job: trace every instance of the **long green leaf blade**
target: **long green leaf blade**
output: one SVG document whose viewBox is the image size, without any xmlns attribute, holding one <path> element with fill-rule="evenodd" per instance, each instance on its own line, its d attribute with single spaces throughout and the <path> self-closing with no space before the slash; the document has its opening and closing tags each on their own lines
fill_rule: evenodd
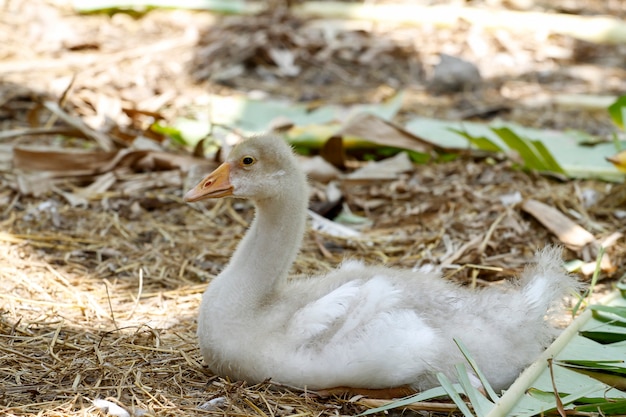
<svg viewBox="0 0 626 417">
<path fill-rule="evenodd" d="M 561 174 L 566 175 L 565 171 L 556 160 L 550 152 L 541 141 L 535 140 L 530 142 L 535 148 L 537 152 L 541 157 L 544 165 L 547 171 Z"/>
<path fill-rule="evenodd" d="M 616 400 L 600 402 L 584 405 L 578 406 L 574 408 L 576 412 L 598 413 L 598 414 L 607 416 L 612 415 L 626 415 L 626 399 L 622 399 L 620 400 Z"/>
<path fill-rule="evenodd" d="M 448 378 L 442 373 L 438 373 L 437 377 L 441 385 L 448 395 L 463 414 L 466 417 L 474 417 L 474 415 L 469 408 L 465 402 L 460 396 L 455 388 Z"/>
<path fill-rule="evenodd" d="M 473 145 L 477 148 L 484 151 L 491 152 L 503 152 L 503 149 L 485 136 L 473 136 L 466 131 L 458 129 L 449 128 L 449 130 L 458 134 L 464 137 Z"/>
<path fill-rule="evenodd" d="M 470 365 L 472 369 L 478 377 L 489 397 L 493 402 L 497 402 L 500 398 L 499 397 L 489 383 L 486 377 L 479 368 L 477 363 L 475 361 L 471 356 L 467 347 L 463 343 L 460 339 L 454 339 L 454 343 L 455 342 L 467 361 Z"/>
<path fill-rule="evenodd" d="M 473 407 L 475 412 L 478 417 L 483 417 L 494 407 L 494 403 L 490 401 L 471 383 L 467 369 L 463 363 L 455 365 L 458 376 L 459 383 L 463 389 Z"/>
<path fill-rule="evenodd" d="M 538 157 L 528 141 L 518 135 L 510 129 L 506 127 L 500 128 L 492 128 L 492 131 L 498 135 L 506 144 L 510 149 L 517 152 L 523 160 L 526 168 L 538 171 L 542 171 L 546 170 L 544 165 Z"/>
<path fill-rule="evenodd" d="M 612 104 L 608 107 L 608 111 L 610 116 L 612 120 L 620 129 L 624 130 L 625 128 L 626 114 L 625 116 L 626 110 L 626 95 L 620 97 Z"/>
<path fill-rule="evenodd" d="M 383 406 L 370 409 L 359 415 L 368 415 L 389 410 L 390 409 L 402 407 L 409 405 L 416 402 L 426 401 L 441 397 L 447 396 L 447 392 L 441 387 L 436 387 L 405 398 L 390 403 Z"/>
</svg>

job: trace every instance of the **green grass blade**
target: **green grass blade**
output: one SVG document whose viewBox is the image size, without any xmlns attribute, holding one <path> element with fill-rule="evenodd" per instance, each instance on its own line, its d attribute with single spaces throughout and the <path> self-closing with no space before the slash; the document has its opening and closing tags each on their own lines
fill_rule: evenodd
<svg viewBox="0 0 626 417">
<path fill-rule="evenodd" d="M 486 377 L 479 368 L 477 363 L 475 361 L 471 356 L 466 346 L 458 339 L 454 339 L 454 341 L 471 367 L 474 372 L 482 384 L 491 401 L 496 402 L 500 399 L 499 397 L 489 383 Z"/>
<path fill-rule="evenodd" d="M 543 163 L 547 171 L 558 173 L 566 175 L 565 171 L 556 160 L 542 142 L 538 140 L 531 141 L 531 143 L 535 148 L 536 152 L 541 156 Z"/>
<path fill-rule="evenodd" d="M 569 406 L 574 402 L 597 390 L 599 386 L 590 386 L 588 387 L 584 387 L 572 394 L 568 394 L 560 397 L 562 403 L 564 407 Z M 547 403 L 542 403 L 538 404 L 536 408 L 531 410 L 528 410 L 522 413 L 515 413 L 516 417 L 529 417 L 541 415 L 552 410 L 556 410 L 556 402 L 552 401 L 548 407 L 546 407 Z M 555 394 L 552 394 L 553 399 Z"/>
<path fill-rule="evenodd" d="M 463 389 L 473 407 L 474 411 L 478 417 L 484 417 L 495 404 L 487 399 L 477 388 L 472 385 L 465 365 L 461 363 L 455 366 L 458 376 L 459 383 Z"/>
<path fill-rule="evenodd" d="M 441 397 L 444 397 L 448 395 L 446 391 L 441 387 L 436 387 L 402 399 L 392 402 L 383 406 L 370 409 L 358 415 L 363 416 L 387 411 L 388 410 L 401 407 L 404 407 L 416 402 L 426 401 Z"/>
<path fill-rule="evenodd" d="M 491 152 L 503 152 L 503 149 L 496 144 L 485 136 L 473 136 L 466 131 L 452 128 L 447 129 L 465 138 L 474 146 L 480 150 Z"/>
<path fill-rule="evenodd" d="M 555 364 L 565 364 L 565 366 L 571 365 L 575 367 L 584 368 L 602 369 L 611 370 L 617 370 L 621 373 L 626 374 L 626 367 L 622 366 L 618 366 L 617 364 L 624 364 L 624 360 L 617 359 L 615 360 L 601 360 L 597 361 L 593 360 L 568 360 L 556 361 Z"/>
<path fill-rule="evenodd" d="M 491 130 L 501 138 L 510 149 L 517 152 L 523 160 L 526 168 L 538 171 L 544 171 L 546 170 L 543 164 L 528 141 L 518 135 L 510 129 L 506 127 L 500 128 L 491 128 Z"/>
<path fill-rule="evenodd" d="M 442 387 L 453 401 L 465 417 L 474 417 L 474 415 L 471 411 L 468 406 L 458 393 L 448 378 L 442 373 L 438 373 L 437 377 Z"/>
<path fill-rule="evenodd" d="M 620 97 L 612 104 L 608 107 L 608 111 L 610 116 L 612 120 L 620 129 L 624 130 L 625 126 L 626 116 L 625 117 L 626 109 L 626 95 Z"/>
<path fill-rule="evenodd" d="M 626 341 L 626 330 L 622 328 L 615 327 L 615 329 L 605 330 L 606 331 L 594 330 L 582 330 L 580 333 L 581 336 L 588 338 L 597 342 L 601 344 L 611 344 Z"/>
<path fill-rule="evenodd" d="M 590 283 L 588 289 L 582 297 L 581 296 L 572 310 L 572 317 L 576 316 L 576 315 L 585 299 L 590 299 L 593 292 L 593 289 L 597 283 L 600 271 L 601 271 L 601 261 L 605 251 L 604 247 L 600 246 L 596 260 L 596 264 L 594 272 Z"/>
<path fill-rule="evenodd" d="M 598 312 L 600 314 L 593 314 L 597 319 L 613 321 L 621 322 L 622 323 L 626 323 L 626 307 L 614 306 L 594 305 L 589 306 L 594 312 Z M 601 313 L 608 313 L 606 315 Z"/>
<path fill-rule="evenodd" d="M 617 400 L 607 401 L 584 405 L 575 407 L 575 412 L 586 413 L 596 413 L 607 416 L 626 415 L 626 399 L 621 399 Z"/>
</svg>

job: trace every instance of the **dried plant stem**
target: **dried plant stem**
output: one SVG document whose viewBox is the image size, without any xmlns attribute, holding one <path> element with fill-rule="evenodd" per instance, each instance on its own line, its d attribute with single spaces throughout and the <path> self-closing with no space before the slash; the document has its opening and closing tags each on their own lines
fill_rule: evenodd
<svg viewBox="0 0 626 417">
<path fill-rule="evenodd" d="M 549 360 L 555 357 L 569 342 L 579 331 L 582 327 L 592 317 L 592 309 L 587 309 L 569 325 L 549 347 L 540 355 L 538 359 L 525 370 L 509 389 L 508 388 L 486 417 L 502 417 L 507 415 L 513 408 L 524 394 L 528 388 L 541 374 L 545 370 Z M 617 295 L 616 291 L 601 301 L 601 304 L 607 305 Z"/>
<path fill-rule="evenodd" d="M 142 296 L 143 288 L 143 268 L 139 268 L 139 279 L 137 297 L 136 295 L 135 301 L 128 315 L 127 319 L 128 319 L 132 318 L 138 306 Z"/>
<path fill-rule="evenodd" d="M 106 291 L 107 299 L 110 312 L 110 317 L 113 323 L 116 330 L 119 330 L 119 326 L 117 324 L 113 307 L 109 290 L 109 287 L 106 281 L 107 280 L 103 281 Z"/>
</svg>

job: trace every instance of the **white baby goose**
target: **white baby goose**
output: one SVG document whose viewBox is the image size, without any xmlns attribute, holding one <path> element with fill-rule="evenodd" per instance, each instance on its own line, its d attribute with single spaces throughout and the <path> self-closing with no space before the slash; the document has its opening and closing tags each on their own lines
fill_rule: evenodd
<svg viewBox="0 0 626 417">
<path fill-rule="evenodd" d="M 469 290 L 442 279 L 438 274 L 364 265 L 352 260 L 325 276 L 289 281 L 288 272 L 298 253 L 304 233 L 309 192 L 306 179 L 290 147 L 281 139 L 267 134 L 246 140 L 234 148 L 225 162 L 185 195 L 186 202 L 229 196 L 252 199 L 256 207 L 256 217 L 226 268 L 211 282 L 203 296 L 198 323 L 199 345 L 205 361 L 213 372 L 231 379 L 257 383 L 270 378 L 275 382 L 312 389 L 339 387 L 382 389 L 408 386 L 417 391 L 437 385 L 436 372 L 453 375 L 454 365 L 464 361 L 452 338 L 461 339 L 496 390 L 506 388 L 552 339 L 555 330 L 544 320 L 545 313 L 577 282 L 561 271 L 559 249 L 551 248 L 538 253 L 535 265 L 527 268 L 518 284 L 506 289 Z"/>
</svg>

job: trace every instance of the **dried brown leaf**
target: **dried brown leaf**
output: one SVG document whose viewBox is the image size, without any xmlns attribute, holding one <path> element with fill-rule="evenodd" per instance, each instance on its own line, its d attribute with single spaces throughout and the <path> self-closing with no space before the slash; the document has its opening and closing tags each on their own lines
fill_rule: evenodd
<svg viewBox="0 0 626 417">
<path fill-rule="evenodd" d="M 23 171 L 47 171 L 51 177 L 91 175 L 104 173 L 120 167 L 126 167 L 138 171 L 170 170 L 177 169 L 186 172 L 192 167 L 198 165 L 211 165 L 207 160 L 161 151 L 138 150 L 126 149 L 111 152 L 95 151 L 64 150 L 60 151 L 55 149 L 29 149 L 16 146 L 13 150 L 13 168 Z"/>
<path fill-rule="evenodd" d="M 368 113 L 359 113 L 346 122 L 337 134 L 337 136 L 354 136 L 377 144 L 383 146 L 395 147 L 400 149 L 409 150 L 421 153 L 430 154 L 437 146 L 409 132 L 401 127 L 372 114 Z"/>
<path fill-rule="evenodd" d="M 587 245 L 595 241 L 595 237 L 589 232 L 553 207 L 536 200 L 528 199 L 522 205 L 522 209 L 534 217 L 549 230 L 556 235 L 561 242 L 570 249 L 578 251 Z"/>
<path fill-rule="evenodd" d="M 393 180 L 398 179 L 400 173 L 412 171 L 414 167 L 409 158 L 406 152 L 401 152 L 394 156 L 377 162 L 371 162 L 351 173 L 345 177 L 345 181 L 351 182 L 374 181 Z"/>
</svg>

